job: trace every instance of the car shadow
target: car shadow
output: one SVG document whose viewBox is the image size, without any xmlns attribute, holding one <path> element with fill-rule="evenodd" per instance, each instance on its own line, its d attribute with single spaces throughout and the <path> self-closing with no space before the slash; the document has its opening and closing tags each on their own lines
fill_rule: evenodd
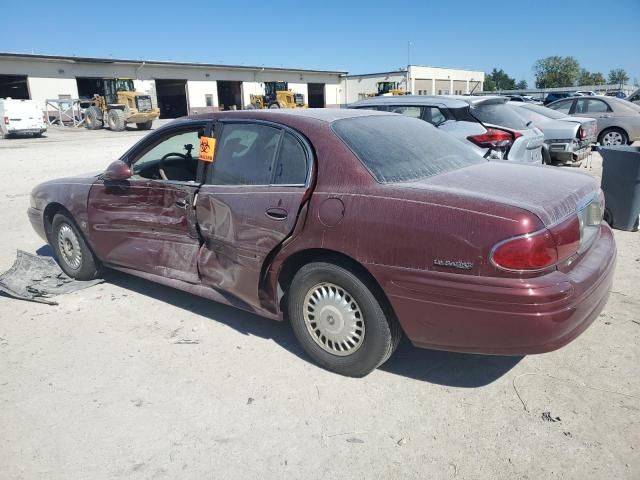
<svg viewBox="0 0 640 480">
<path fill-rule="evenodd" d="M 464 354 L 415 348 L 405 337 L 393 356 L 379 368 L 383 371 L 417 380 L 439 385 L 464 388 L 476 388 L 490 384 L 504 375 L 522 360 L 523 356 L 499 356 Z M 194 313 L 195 314 L 226 325 L 243 334 L 272 340 L 304 361 L 313 362 L 299 345 L 288 323 L 274 321 L 185 292 L 111 269 L 105 271 L 104 277 L 107 282 L 117 286 Z M 54 253 L 50 245 L 44 245 L 35 252 L 40 256 L 54 257 Z"/>
<path fill-rule="evenodd" d="M 409 341 L 405 338 L 389 361 L 379 368 L 384 371 L 406 377 L 439 385 L 466 388 L 475 388 L 490 384 L 512 369 L 524 357 L 489 356 L 457 353 L 420 349 L 412 346 Z M 260 316 L 202 298 L 195 295 L 117 271 L 109 270 L 105 276 L 106 281 L 119 287 L 166 303 L 228 326 L 243 334 L 272 340 L 301 359 L 312 362 L 299 345 L 288 323 L 284 322 L 271 321 Z"/>
</svg>

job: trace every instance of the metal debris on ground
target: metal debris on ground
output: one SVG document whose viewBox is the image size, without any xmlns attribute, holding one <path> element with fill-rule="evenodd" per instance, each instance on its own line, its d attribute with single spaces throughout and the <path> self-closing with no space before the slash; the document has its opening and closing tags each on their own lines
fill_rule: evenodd
<svg viewBox="0 0 640 480">
<path fill-rule="evenodd" d="M 560 422 L 562 418 L 558 417 L 552 417 L 549 411 L 542 413 L 542 420 L 549 422 Z"/>
<path fill-rule="evenodd" d="M 57 302 L 50 299 L 52 296 L 69 293 L 104 282 L 100 279 L 89 281 L 78 281 L 67 276 L 52 257 L 39 256 L 18 250 L 16 259 L 12 267 L 0 276 L 0 292 L 17 299 L 19 299 L 52 305 L 57 305 Z"/>
</svg>

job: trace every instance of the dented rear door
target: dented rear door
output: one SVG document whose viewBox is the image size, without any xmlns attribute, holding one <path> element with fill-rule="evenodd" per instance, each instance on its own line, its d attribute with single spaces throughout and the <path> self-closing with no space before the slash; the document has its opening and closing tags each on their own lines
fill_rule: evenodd
<svg viewBox="0 0 640 480">
<path fill-rule="evenodd" d="M 202 283 L 231 294 L 252 306 L 259 306 L 258 288 L 261 271 L 270 254 L 290 235 L 296 225 L 301 207 L 308 195 L 312 168 L 312 153 L 306 140 L 296 132 L 282 126 L 266 122 L 233 120 L 216 125 L 217 142 L 214 160 L 208 171 L 206 181 L 198 193 L 196 205 L 198 225 L 203 241 L 198 263 Z"/>
</svg>

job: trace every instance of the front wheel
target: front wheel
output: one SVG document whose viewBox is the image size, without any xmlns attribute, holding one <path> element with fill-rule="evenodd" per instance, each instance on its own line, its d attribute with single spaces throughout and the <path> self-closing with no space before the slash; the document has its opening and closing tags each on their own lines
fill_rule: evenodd
<svg viewBox="0 0 640 480">
<path fill-rule="evenodd" d="M 113 109 L 108 111 L 107 118 L 109 128 L 113 131 L 121 131 L 125 130 L 126 123 L 125 118 L 125 113 L 121 110 L 117 109 Z"/>
<path fill-rule="evenodd" d="M 152 126 L 153 121 L 148 121 L 146 122 L 136 123 L 137 128 L 140 130 L 150 130 Z"/>
<path fill-rule="evenodd" d="M 297 338 L 306 352 L 319 364 L 327 369 L 347 376 L 360 377 L 365 376 L 387 360 L 395 350 L 401 338 L 401 329 L 392 314 L 386 311 L 367 283 L 351 271 L 338 265 L 324 262 L 315 262 L 303 266 L 294 277 L 288 294 L 288 310 L 292 327 Z"/>
<path fill-rule="evenodd" d="M 93 254 L 87 245 L 82 235 L 78 230 L 73 220 L 65 214 L 57 214 L 53 217 L 51 232 L 52 230 L 51 242 L 59 264 L 63 271 L 69 276 L 78 280 L 92 280 L 98 276 L 98 269 L 96 260 Z"/>
</svg>

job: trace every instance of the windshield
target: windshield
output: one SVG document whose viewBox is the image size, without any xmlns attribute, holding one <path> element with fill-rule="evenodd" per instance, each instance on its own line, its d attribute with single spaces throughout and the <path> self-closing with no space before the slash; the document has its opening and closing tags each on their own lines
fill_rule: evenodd
<svg viewBox="0 0 640 480">
<path fill-rule="evenodd" d="M 133 80 L 129 79 L 117 79 L 116 82 L 116 91 L 120 92 L 121 91 L 135 91 L 134 84 Z"/>
<path fill-rule="evenodd" d="M 337 135 L 352 151 L 356 155 L 378 182 L 385 183 L 412 181 L 422 179 L 468 166 L 486 162 L 484 158 L 451 136 L 438 130 L 427 122 L 399 115 L 370 116 L 342 119 L 333 123 L 332 128 Z"/>
<path fill-rule="evenodd" d="M 378 93 L 387 93 L 391 90 L 395 90 L 397 86 L 396 82 L 379 82 L 378 85 Z"/>
<path fill-rule="evenodd" d="M 561 119 L 566 117 L 566 115 L 552 109 L 543 106 L 527 104 L 520 107 L 526 109 L 541 115 L 548 118 L 555 119 Z"/>
</svg>

